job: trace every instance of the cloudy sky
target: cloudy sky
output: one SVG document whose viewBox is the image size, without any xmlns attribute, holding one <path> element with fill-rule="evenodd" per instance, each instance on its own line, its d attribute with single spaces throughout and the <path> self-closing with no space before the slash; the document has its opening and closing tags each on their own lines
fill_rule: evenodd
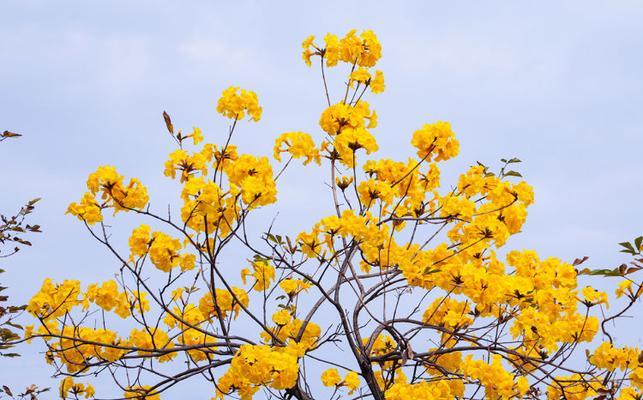
<svg viewBox="0 0 643 400">
<path fill-rule="evenodd" d="M 260 124 L 243 124 L 236 140 L 244 151 L 269 154 L 275 136 L 284 131 L 302 130 L 318 134 L 317 120 L 324 103 L 318 71 L 306 67 L 300 59 L 300 43 L 308 34 L 343 33 L 352 28 L 375 30 L 383 45 L 384 55 L 380 65 L 387 78 L 387 92 L 371 100 L 381 119 L 376 132 L 383 155 L 405 159 L 411 152 L 409 137 L 423 122 L 450 120 L 461 142 L 461 156 L 446 166 L 445 180 L 478 160 L 492 164 L 504 156 L 522 158 L 521 172 L 536 189 L 536 203 L 522 232 L 507 244 L 512 248 L 530 248 L 568 260 L 587 254 L 593 267 L 614 266 L 624 261 L 615 244 L 643 233 L 643 176 L 641 154 L 643 139 L 643 3 L 638 1 L 474 2 L 360 2 L 330 1 L 318 2 L 114 1 L 110 2 L 3 0 L 0 4 L 0 128 L 22 133 L 24 138 L 0 145 L 1 173 L 0 212 L 8 213 L 33 196 L 43 198 L 33 218 L 45 232 L 33 239 L 34 247 L 3 263 L 8 272 L 1 278 L 17 301 L 26 301 L 45 277 L 105 280 L 114 275 L 115 264 L 74 219 L 64 214 L 67 204 L 81 195 L 86 177 L 97 165 L 114 164 L 124 175 L 140 177 L 161 209 L 176 198 L 177 187 L 162 175 L 163 161 L 172 148 L 160 114 L 167 109 L 178 127 L 202 126 L 208 141 L 221 142 L 228 125 L 213 110 L 220 91 L 232 83 L 257 91 L 265 112 Z M 323 215 L 321 200 L 329 200 L 322 181 L 306 179 L 308 175 L 292 171 L 279 188 L 282 205 L 262 212 L 268 220 L 279 211 L 279 226 L 292 232 L 303 229 Z M 2 362 L 2 375 L 19 385 L 34 382 L 55 386 L 48 378 L 51 373 L 31 345 L 22 360 Z M 636 341 L 638 336 L 625 328 L 619 335 Z"/>
</svg>

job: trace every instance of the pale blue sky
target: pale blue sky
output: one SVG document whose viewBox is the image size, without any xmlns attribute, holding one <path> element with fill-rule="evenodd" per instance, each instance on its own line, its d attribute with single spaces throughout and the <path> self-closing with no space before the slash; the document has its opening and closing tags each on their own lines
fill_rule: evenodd
<svg viewBox="0 0 643 400">
<path fill-rule="evenodd" d="M 171 147 L 160 113 L 167 109 L 177 126 L 188 129 L 195 125 L 202 127 L 209 141 L 220 143 L 227 125 L 213 110 L 220 91 L 232 83 L 257 91 L 265 112 L 260 124 L 243 124 L 236 140 L 245 151 L 269 154 L 275 137 L 283 131 L 302 130 L 318 134 L 317 121 L 324 102 L 317 70 L 307 68 L 300 59 L 300 43 L 308 34 L 344 33 L 351 28 L 375 30 L 384 46 L 382 65 L 387 81 L 387 92 L 371 100 L 381 119 L 376 132 L 384 156 L 403 158 L 410 154 L 409 135 L 424 123 L 440 119 L 450 121 L 461 142 L 461 156 L 447 166 L 444 181 L 477 160 L 492 163 L 505 156 L 522 158 L 521 171 L 536 190 L 536 201 L 524 230 L 507 244 L 512 248 L 530 248 L 568 260 L 588 254 L 592 266 L 612 266 L 624 261 L 615 244 L 643 233 L 643 161 L 643 1 L 474 2 L 298 2 L 116 1 L 108 2 L 3 0 L 0 5 L 0 128 L 21 132 L 25 137 L 0 145 L 1 175 L 0 211 L 9 212 L 31 197 L 44 197 L 32 219 L 43 226 L 44 233 L 33 238 L 34 247 L 5 262 L 4 281 L 17 301 L 27 301 L 45 276 L 105 281 L 116 269 L 108 256 L 64 210 L 83 192 L 86 175 L 100 164 L 114 164 L 125 174 L 140 177 L 161 209 L 176 196 L 177 186 L 162 176 L 162 164 Z M 302 230 L 324 214 L 319 208 L 326 193 L 322 181 L 314 182 L 304 173 L 291 173 L 280 187 L 281 206 L 263 211 L 262 222 L 280 211 L 279 222 L 284 230 Z M 37 381 L 48 385 L 49 370 L 31 347 L 25 359 L 0 363 L 1 374 L 20 385 Z M 619 334 L 637 341 L 633 322 Z"/>
</svg>

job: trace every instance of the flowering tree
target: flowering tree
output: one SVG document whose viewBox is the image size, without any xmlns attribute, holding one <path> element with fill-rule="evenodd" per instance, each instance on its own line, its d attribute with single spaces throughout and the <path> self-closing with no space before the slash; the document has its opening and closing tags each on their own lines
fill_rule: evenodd
<svg viewBox="0 0 643 400">
<path fill-rule="evenodd" d="M 641 237 L 623 247 L 634 257 L 632 264 L 609 270 L 579 269 L 580 259 L 571 264 L 556 258 L 541 258 L 533 251 L 510 251 L 502 258 L 497 252 L 523 224 L 534 198 L 532 189 L 515 169 L 520 159 L 503 160 L 497 172 L 482 164 L 472 166 L 450 185 L 440 184 L 440 163 L 456 156 L 460 147 L 449 123 L 439 121 L 422 125 L 410 138 L 416 153 L 405 161 L 373 158 L 379 146 L 371 130 L 377 127 L 377 116 L 364 97 L 385 91 L 383 72 L 373 69 L 381 56 L 381 46 L 373 31 L 350 32 L 341 39 L 329 33 L 320 45 L 312 35 L 303 42 L 305 64 L 319 64 L 327 107 L 320 116 L 321 133 L 286 132 L 275 138 L 274 159 L 282 163 L 276 173 L 268 157 L 239 153 L 231 139 L 245 120 L 259 122 L 262 112 L 256 93 L 233 86 L 223 91 L 216 110 L 231 122 L 223 144 L 201 144 L 204 136 L 198 127 L 187 133 L 175 128 L 169 115 L 164 113 L 166 126 L 178 148 L 170 154 L 163 174 L 181 183 L 179 212 L 153 210 L 145 186 L 135 178 L 127 180 L 111 166 L 101 166 L 87 179 L 87 191 L 68 210 L 115 259 L 116 279 L 84 286 L 77 280 L 57 282 L 47 278 L 27 307 L 40 324 L 26 335 L 43 339 L 48 348 L 46 359 L 63 379 L 59 389 L 62 398 L 94 398 L 95 390 L 84 377 L 103 375 L 112 379 L 124 399 L 159 399 L 164 390 L 192 379 L 204 379 L 213 385 L 208 397 L 327 399 L 347 398 L 402 399 L 526 398 L 573 399 L 598 398 L 641 399 L 643 376 L 638 349 L 614 344 L 609 323 L 631 309 L 641 294 L 641 284 L 629 278 L 640 266 Z M 328 172 L 332 212 L 303 233 L 277 232 L 271 227 L 258 238 L 246 226 L 255 210 L 277 202 L 278 182 L 296 162 L 321 164 Z M 113 243 L 106 212 L 129 213 L 145 222 L 132 231 L 127 250 Z M 577 283 L 582 273 L 599 279 L 609 274 L 621 280 L 608 314 L 608 294 Z M 350 70 L 341 93 L 332 93 L 324 70 L 341 65 Z M 242 267 L 223 251 L 233 243 L 246 249 L 249 258 Z"/>
<path fill-rule="evenodd" d="M 39 225 L 26 223 L 26 219 L 33 211 L 38 200 L 37 198 L 29 201 L 16 212 L 11 215 L 0 214 L 0 261 L 16 254 L 24 246 L 31 246 L 31 242 L 23 235 L 41 232 Z M 20 338 L 20 333 L 23 327 L 15 321 L 26 308 L 26 305 L 14 304 L 3 292 L 8 288 L 0 284 L 0 358 L 13 358 L 21 355 L 14 349 Z M 14 394 L 9 386 L 9 382 L 0 381 L 0 398 L 27 398 L 36 399 L 38 395 L 48 390 L 39 388 L 35 385 L 31 385 L 22 392 Z M 20 137 L 20 134 L 5 130 L 0 136 L 0 143 L 8 139 Z M 4 273 L 4 265 L 0 265 L 0 273 Z"/>
</svg>

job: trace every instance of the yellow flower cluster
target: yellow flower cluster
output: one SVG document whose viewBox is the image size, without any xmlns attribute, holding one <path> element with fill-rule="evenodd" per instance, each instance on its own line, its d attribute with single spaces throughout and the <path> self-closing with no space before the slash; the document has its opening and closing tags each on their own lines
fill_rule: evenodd
<svg viewBox="0 0 643 400">
<path fill-rule="evenodd" d="M 217 382 L 217 398 L 222 399 L 236 391 L 242 399 L 252 399 L 253 395 L 263 386 L 279 390 L 283 390 L 293 387 L 297 381 L 299 370 L 297 351 L 290 346 L 282 347 L 273 347 L 265 345 L 243 345 L 235 355 L 228 370 Z"/>
<path fill-rule="evenodd" d="M 423 320 L 426 324 L 444 326 L 451 328 L 465 327 L 469 325 L 473 322 L 469 315 L 471 311 L 468 302 L 461 302 L 451 298 L 447 297 L 445 298 L 438 298 L 424 311 Z"/>
<path fill-rule="evenodd" d="M 382 53 L 382 46 L 373 31 L 367 29 L 357 36 L 357 30 L 350 30 L 341 40 L 334 34 L 327 34 L 324 38 L 325 47 L 323 49 L 314 44 L 315 36 L 307 37 L 302 44 L 304 51 L 302 56 L 307 65 L 311 66 L 311 57 L 317 55 L 322 56 L 326 61 L 326 65 L 330 67 L 337 65 L 339 61 L 362 67 L 373 67 L 381 57 Z"/>
<path fill-rule="evenodd" d="M 306 165 L 312 161 L 320 165 L 320 156 L 319 151 L 315 146 L 315 144 L 312 138 L 309 134 L 302 132 L 286 132 L 281 135 L 275 140 L 274 153 L 274 157 L 277 161 L 281 161 L 281 153 L 287 152 L 295 159 L 305 157 L 304 165 Z"/>
<path fill-rule="evenodd" d="M 332 105 L 324 110 L 321 115 L 319 122 L 320 127 L 327 133 L 332 136 L 340 134 L 344 129 L 361 130 L 365 130 L 365 128 L 375 128 L 377 125 L 377 114 L 370 109 L 370 105 L 366 101 L 361 101 L 354 106 L 351 106 L 344 103 L 339 103 Z"/>
<path fill-rule="evenodd" d="M 137 353 L 142 356 L 149 355 L 155 356 L 159 362 L 165 362 L 170 361 L 176 357 L 177 353 L 172 351 L 174 344 L 166 332 L 158 328 L 151 327 L 153 328 L 133 329 L 131 332 L 127 343 L 139 349 Z"/>
<path fill-rule="evenodd" d="M 179 266 L 182 271 L 190 270 L 195 267 L 196 257 L 194 254 L 179 254 L 183 247 L 178 239 L 172 237 L 162 232 L 152 232 L 150 226 L 144 224 L 133 230 L 132 234 L 129 239 L 130 253 L 130 260 L 135 260 L 144 256 L 148 255 L 151 261 L 157 269 L 166 272 L 171 271 L 174 267 Z"/>
<path fill-rule="evenodd" d="M 90 302 L 94 303 L 104 310 L 109 312 L 113 310 L 116 314 L 122 318 L 126 318 L 132 315 L 132 312 L 142 314 L 150 310 L 149 303 L 146 292 L 139 292 L 129 295 L 125 292 L 119 292 L 117 284 L 113 279 L 105 282 L 100 286 L 97 284 L 92 284 L 87 287 L 86 297 Z"/>
<path fill-rule="evenodd" d="M 348 388 L 349 392 L 348 394 L 351 395 L 356 390 L 360 387 L 360 381 L 359 376 L 356 372 L 352 371 L 348 372 L 344 378 L 342 379 L 337 369 L 335 368 L 331 368 L 324 371 L 321 376 L 321 380 L 323 385 L 327 387 L 344 387 Z"/>
<path fill-rule="evenodd" d="M 241 274 L 242 279 L 245 285 L 246 283 L 246 277 L 251 276 L 255 279 L 255 283 L 253 285 L 253 289 L 256 291 L 264 291 L 269 288 L 272 281 L 275 277 L 275 269 L 271 266 L 269 262 L 265 260 L 257 260 L 257 261 L 252 262 L 253 273 L 247 268 L 242 269 Z"/>
<path fill-rule="evenodd" d="M 95 394 L 95 390 L 93 386 L 89 384 L 79 383 L 74 382 L 72 377 L 65 377 L 60 383 L 59 390 L 59 394 L 61 399 L 73 398 L 78 399 L 82 397 L 87 398 L 85 399 L 93 398 Z"/>
<path fill-rule="evenodd" d="M 142 314 L 150 310 L 146 294 L 142 292 L 127 293 L 119 292 L 117 283 L 113 280 L 105 282 L 101 285 L 95 284 L 89 285 L 86 292 L 81 291 L 80 282 L 67 280 L 60 284 L 54 284 L 50 279 L 46 279 L 39 292 L 32 297 L 27 308 L 31 314 L 41 319 L 44 325 L 39 328 L 38 332 L 49 344 L 54 356 L 72 373 L 85 370 L 91 359 L 102 361 L 116 361 L 126 353 L 128 348 L 139 349 L 139 354 L 151 354 L 149 351 L 173 346 L 165 332 L 157 329 L 151 337 L 147 330 L 133 330 L 128 340 L 121 338 L 115 331 L 108 329 L 96 329 L 82 326 L 78 327 L 61 324 L 61 317 L 71 313 L 76 306 L 81 306 L 86 311 L 92 302 L 106 311 L 113 311 L 122 318 L 130 317 L 134 313 Z M 159 355 L 161 361 L 169 360 L 173 355 Z M 60 340 L 51 341 L 57 336 L 61 336 Z"/>
<path fill-rule="evenodd" d="M 47 360 L 65 373 L 88 375 L 104 367 L 116 369 L 149 362 L 151 372 L 167 378 L 155 364 L 183 360 L 191 371 L 207 372 L 216 387 L 215 399 L 233 396 L 249 400 L 262 388 L 275 397 L 308 397 L 309 381 L 297 386 L 305 361 L 326 363 L 320 382 L 337 396 L 338 391 L 389 400 L 462 398 L 483 388 L 478 397 L 506 399 L 547 396 L 548 400 L 601 398 L 640 399 L 643 385 L 639 348 L 613 346 L 611 338 L 588 355 L 588 373 L 559 367 L 580 342 L 591 343 L 601 327 L 597 314 L 610 304 L 607 294 L 590 286 L 579 288 L 576 266 L 555 258 L 541 258 L 532 250 L 503 252 L 500 248 L 522 228 L 534 198 L 533 188 L 510 169 L 519 159 L 501 160 L 505 164 L 496 174 L 480 163 L 467 169 L 447 191 L 441 188 L 441 163 L 458 155 L 459 143 L 449 122 L 441 121 L 425 124 L 411 135 L 414 156 L 402 161 L 364 157 L 380 149 L 371 130 L 378 126 L 378 115 L 363 98 L 368 90 L 378 94 L 385 90 L 384 72 L 374 69 L 383 51 L 373 31 L 350 31 L 343 38 L 328 33 L 318 45 L 312 35 L 302 43 L 305 64 L 319 56 L 328 106 L 317 121 L 324 137 L 317 143 L 309 133 L 288 130 L 277 137 L 273 149 L 274 160 L 288 159 L 277 177 L 297 158 L 305 165 L 329 162 L 333 211 L 296 237 L 265 234 L 268 252 L 249 243 L 246 217 L 253 209 L 277 202 L 277 185 L 271 162 L 267 157 L 241 153 L 230 141 L 238 122 L 246 118 L 259 122 L 262 112 L 256 93 L 235 86 L 223 90 L 216 111 L 232 121 L 225 145 L 206 143 L 200 127 L 176 136 L 169 116 L 164 112 L 166 126 L 179 146 L 164 163 L 164 174 L 180 183 L 180 216 L 159 216 L 149 211 L 147 190 L 136 178 L 126 181 L 112 166 L 101 166 L 87 178 L 87 192 L 66 211 L 90 225 L 103 221 L 102 210 L 133 211 L 167 225 L 176 237 L 141 224 L 129 236 L 129 258 L 120 256 L 122 274 L 118 279 L 89 285 L 83 292 L 79 281 L 66 280 L 58 285 L 48 278 L 26 307 L 41 323 L 41 327 L 25 326 L 25 338 L 41 336 L 48 346 Z M 350 346 L 360 370 L 339 374 L 339 362 L 314 355 L 327 345 Z M 246 268 L 223 269 L 220 256 L 224 247 L 236 239 L 253 253 Z M 103 319 L 111 312 L 136 324 L 126 335 L 110 329 L 84 326 L 96 307 Z M 159 399 L 164 384 L 142 387 L 138 380 L 122 385 L 124 399 Z M 342 97 L 333 101 L 324 69 L 342 64 L 348 68 Z M 93 398 L 94 387 L 65 378 L 60 384 L 60 397 Z M 616 297 L 634 302 L 643 289 L 628 277 L 616 287 Z M 147 260 L 166 275 L 158 292 L 142 264 Z M 315 313 L 326 308 L 339 310 L 340 318 L 322 329 Z M 560 368 L 571 375 L 555 377 L 550 372 Z M 405 299 L 419 300 L 407 312 Z M 319 289 L 319 300 L 304 298 Z M 244 287 L 232 286 L 239 273 Z M 244 332 L 249 323 L 257 328 L 251 334 Z M 183 149 L 190 137 L 195 149 Z M 133 278 L 138 286 L 125 286 Z M 85 314 L 77 320 L 73 312 Z"/>
<path fill-rule="evenodd" d="M 164 175 L 175 179 L 177 170 L 181 173 L 180 182 L 185 182 L 189 180 L 191 176 L 199 172 L 200 172 L 204 175 L 208 173 L 207 162 L 212 160 L 213 153 L 211 147 L 204 147 L 202 151 L 189 154 L 185 149 L 178 149 L 169 154 L 169 158 L 165 163 Z"/>
<path fill-rule="evenodd" d="M 464 388 L 461 381 L 455 380 L 441 380 L 432 382 L 424 381 L 417 383 L 396 382 L 385 392 L 386 400 L 404 400 L 411 399 L 452 400 L 458 396 L 462 396 Z M 458 385 L 462 388 L 457 387 Z"/>
<path fill-rule="evenodd" d="M 365 254 L 374 252 L 378 252 L 378 247 L 384 243 L 388 234 L 388 230 L 385 225 L 379 226 L 374 222 L 374 218 L 369 214 L 363 215 L 356 215 L 353 210 L 345 210 L 340 217 L 334 216 L 327 216 L 314 225 L 311 233 L 303 232 L 298 235 L 297 240 L 300 245 L 302 251 L 306 256 L 314 258 L 324 258 L 328 253 L 335 254 L 335 239 L 339 237 L 343 238 L 347 238 L 351 237 L 359 243 Z"/>
<path fill-rule="evenodd" d="M 355 82 L 371 88 L 372 92 L 377 94 L 383 92 L 385 88 L 383 72 L 378 70 L 373 73 L 367 68 L 373 67 L 381 57 L 382 47 L 376 35 L 372 31 L 367 30 L 358 35 L 356 30 L 351 30 L 340 40 L 336 35 L 328 34 L 324 37 L 324 47 L 320 48 L 314 43 L 315 37 L 310 35 L 302 44 L 303 49 L 302 57 L 306 64 L 310 67 L 312 56 L 319 56 L 326 61 L 326 66 L 331 67 L 336 66 L 340 61 L 351 65 L 353 69 L 349 77 L 349 84 L 351 88 Z"/>
<path fill-rule="evenodd" d="M 466 377 L 476 380 L 485 388 L 485 397 L 503 400 L 517 397 L 519 398 L 525 395 L 530 386 L 527 378 L 521 376 L 514 383 L 513 375 L 504 368 L 502 364 L 502 357 L 495 353 L 492 358 L 492 363 L 488 364 L 481 360 L 473 360 L 471 354 L 465 358 L 462 365 L 462 369 Z"/>
<path fill-rule="evenodd" d="M 349 77 L 349 87 L 353 87 L 355 83 L 356 83 L 370 87 L 371 91 L 375 94 L 382 93 L 385 89 L 385 85 L 383 72 L 379 70 L 375 71 L 373 76 L 368 69 L 363 67 L 360 67 L 352 71 Z"/>
<path fill-rule="evenodd" d="M 293 318 L 289 310 L 283 309 L 273 314 L 273 321 L 277 325 L 270 332 L 262 331 L 261 336 L 265 343 L 273 344 L 278 343 L 284 343 L 292 349 L 300 358 L 317 344 L 321 334 L 321 330 L 318 324 L 310 322 L 305 325 L 301 319 Z"/>
<path fill-rule="evenodd" d="M 50 330 L 50 334 L 56 333 L 63 337 L 58 340 L 50 340 L 50 352 L 61 364 L 65 365 L 68 372 L 73 373 L 84 371 L 88 368 L 88 364 L 93 360 L 113 362 L 119 360 L 127 351 L 128 342 L 119 337 L 117 333 L 108 329 L 96 329 L 88 327 L 75 327 L 65 326 L 61 331 L 56 328 Z"/>
<path fill-rule="evenodd" d="M 608 298 L 607 293 L 599 291 L 592 287 L 588 286 L 582 289 L 582 294 L 584 297 L 585 302 L 589 305 L 593 305 L 604 304 L 609 308 Z"/>
<path fill-rule="evenodd" d="M 195 362 L 206 360 L 209 352 L 216 351 L 216 347 L 207 345 L 208 339 L 204 326 L 206 322 L 210 322 L 211 316 L 205 316 L 203 312 L 209 312 L 210 310 L 203 310 L 193 304 L 185 304 L 183 308 L 173 307 L 173 314 L 168 313 L 164 319 L 164 323 L 171 329 L 178 328 L 179 334 L 177 339 L 179 343 L 189 348 L 187 351 L 188 356 Z"/>
<path fill-rule="evenodd" d="M 632 295 L 634 294 L 632 288 L 633 282 L 630 280 L 624 280 L 619 283 L 619 284 L 616 289 L 615 292 L 617 298 L 620 298 L 625 295 Z"/>
<path fill-rule="evenodd" d="M 395 205 L 395 217 L 402 217 L 409 216 L 416 217 L 425 211 L 426 204 L 434 204 L 437 197 L 435 190 L 440 185 L 440 171 L 436 163 L 430 163 L 426 169 L 417 166 L 417 160 L 409 159 L 406 163 L 385 159 L 366 161 L 363 166 L 364 172 L 371 178 L 366 185 L 379 187 L 379 191 L 386 195 L 378 195 L 378 200 L 383 206 L 384 211 L 388 210 L 388 206 Z M 396 223 L 396 228 L 402 228 L 404 223 Z M 362 194 L 362 199 L 368 197 Z M 384 187 L 389 186 L 390 190 Z"/>
<path fill-rule="evenodd" d="M 259 121 L 262 114 L 262 109 L 258 102 L 258 98 L 255 92 L 232 86 L 223 91 L 216 108 L 220 114 L 227 118 L 237 120 L 242 120 L 246 114 L 254 121 Z"/>
<path fill-rule="evenodd" d="M 237 317 L 242 307 L 247 307 L 249 303 L 249 298 L 248 294 L 244 289 L 234 286 L 232 288 L 232 293 L 225 289 L 216 289 L 213 294 L 207 293 L 200 299 L 198 307 L 202 314 L 209 319 L 218 316 L 220 310 L 222 318 L 225 318 L 231 311 Z M 215 303 L 215 297 L 216 299 L 216 306 Z"/>
<path fill-rule="evenodd" d="M 357 150 L 364 149 L 368 155 L 378 150 L 378 145 L 374 137 L 368 130 L 377 126 L 377 115 L 375 111 L 371 111 L 368 103 L 364 101 L 360 101 L 354 106 L 343 103 L 339 103 L 332 105 L 322 112 L 319 123 L 322 129 L 330 135 L 331 135 L 333 148 L 329 148 L 330 143 L 326 141 L 322 143 L 322 149 L 327 149 L 329 158 L 337 158 L 346 166 L 352 167 L 355 162 L 355 153 Z"/>
<path fill-rule="evenodd" d="M 550 385 L 547 389 L 547 400 L 554 400 L 565 399 L 570 400 L 582 400 L 593 399 L 599 396 L 606 391 L 605 388 L 599 380 L 590 378 L 590 379 L 585 378 L 579 374 L 574 374 L 566 376 L 557 376 L 556 379 L 557 384 Z"/>
<path fill-rule="evenodd" d="M 212 144 L 207 144 L 199 151 L 191 154 L 181 148 L 171 154 L 165 166 L 165 175 L 175 179 L 177 171 L 181 173 L 180 181 L 184 184 L 181 196 L 184 203 L 181 209 L 181 217 L 190 228 L 198 232 L 215 232 L 222 237 L 230 233 L 238 216 L 242 213 L 238 203 L 240 198 L 248 208 L 255 208 L 276 202 L 277 191 L 272 168 L 267 157 L 258 157 L 248 154 L 238 154 L 235 145 L 229 145 L 222 147 Z M 212 170 L 216 173 L 225 173 L 228 179 L 229 189 L 225 190 L 208 176 Z"/>
<path fill-rule="evenodd" d="M 103 220 L 101 210 L 105 208 L 113 208 L 115 213 L 119 211 L 138 210 L 144 209 L 149 200 L 147 190 L 138 179 L 132 178 L 126 186 L 123 181 L 124 177 L 117 173 L 115 168 L 111 166 L 101 166 L 93 173 L 88 177 L 87 184 L 89 191 L 83 194 L 80 203 L 71 203 L 67 209 L 67 213 L 71 214 L 90 225 Z M 100 194 L 100 201 L 95 197 Z"/>
<path fill-rule="evenodd" d="M 272 167 L 267 157 L 256 157 L 252 155 L 243 154 L 233 163 L 228 164 L 224 168 L 231 185 L 231 193 L 236 194 L 240 191 L 241 197 L 244 203 L 250 207 L 257 207 L 274 203 L 276 200 L 276 195 L 277 191 L 273 175 Z"/>
<path fill-rule="evenodd" d="M 384 91 L 385 87 L 383 72 L 378 70 L 374 72 L 369 71 L 377 62 L 381 56 L 381 44 L 372 31 L 365 31 L 358 35 L 356 30 L 352 30 L 341 39 L 331 34 L 326 35 L 324 39 L 325 47 L 319 47 L 314 42 L 314 36 L 308 37 L 302 44 L 304 49 L 303 56 L 305 62 L 310 65 L 312 56 L 319 56 L 326 61 L 326 65 L 330 67 L 337 65 L 339 61 L 352 65 L 347 89 L 353 88 L 357 82 L 356 93 L 360 86 L 369 87 L 373 93 L 380 93 Z M 360 149 L 364 149 L 368 154 L 378 150 L 378 146 L 373 135 L 366 129 L 375 128 L 377 124 L 377 115 L 370 111 L 368 103 L 362 100 L 360 95 L 356 101 L 348 102 L 346 96 L 343 101 L 329 106 L 321 115 L 320 124 L 323 130 L 333 137 L 332 143 L 326 142 L 322 143 L 322 149 L 329 150 L 328 158 L 337 158 L 345 165 L 351 167 L 355 164 L 355 152 Z"/>
<path fill-rule="evenodd" d="M 288 295 L 292 297 L 296 296 L 303 291 L 307 291 L 312 285 L 311 283 L 307 282 L 297 279 L 289 279 L 291 278 L 282 280 L 279 284 L 280 288 Z"/>
<path fill-rule="evenodd" d="M 593 353 L 589 359 L 590 363 L 598 368 L 605 369 L 612 371 L 616 369 L 619 369 L 623 371 L 632 371 L 638 369 L 640 370 L 632 375 L 636 376 L 637 373 L 643 376 L 643 367 L 639 366 L 639 356 L 641 353 L 640 349 L 631 347 L 618 348 L 614 348 L 610 342 L 603 342 Z"/>
<path fill-rule="evenodd" d="M 81 292 L 80 281 L 76 280 L 66 280 L 59 284 L 55 284 L 49 277 L 44 281 L 39 291 L 30 300 L 27 307 L 27 311 L 39 318 L 46 321 L 54 320 L 59 317 L 63 316 L 76 306 L 82 304 L 87 306 L 87 301 Z"/>
<path fill-rule="evenodd" d="M 447 160 L 456 156 L 459 151 L 459 144 L 448 122 L 439 121 L 432 124 L 426 124 L 420 129 L 414 132 L 412 138 L 411 143 L 417 150 L 418 157 L 425 158 L 429 161 L 433 160 L 438 161 Z"/>
</svg>

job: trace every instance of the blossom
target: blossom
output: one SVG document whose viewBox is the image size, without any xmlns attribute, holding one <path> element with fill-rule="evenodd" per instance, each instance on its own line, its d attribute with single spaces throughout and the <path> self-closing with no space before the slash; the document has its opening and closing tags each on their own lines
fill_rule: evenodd
<svg viewBox="0 0 643 400">
<path fill-rule="evenodd" d="M 275 140 L 274 153 L 274 157 L 277 161 L 281 161 L 281 153 L 285 152 L 290 153 L 292 157 L 297 159 L 300 158 L 305 157 L 304 166 L 312 161 L 320 165 L 320 156 L 319 151 L 316 147 L 310 135 L 303 132 L 286 132 L 281 135 Z"/>
<path fill-rule="evenodd" d="M 439 121 L 432 124 L 426 124 L 420 129 L 414 132 L 411 143 L 417 150 L 418 157 L 438 161 L 447 160 L 457 155 L 459 151 L 459 144 L 448 122 Z"/>
<path fill-rule="evenodd" d="M 247 115 L 256 122 L 260 120 L 262 112 L 262 109 L 258 102 L 258 98 L 255 92 L 239 88 L 240 87 L 232 86 L 223 91 L 216 108 L 219 113 L 225 117 L 230 119 L 241 120 Z"/>
<path fill-rule="evenodd" d="M 341 376 L 339 374 L 337 369 L 335 368 L 331 368 L 324 371 L 321 376 L 321 380 L 323 385 L 329 387 L 331 387 L 339 385 L 342 380 Z"/>
<path fill-rule="evenodd" d="M 371 79 L 370 86 L 371 90 L 374 94 L 378 94 L 384 92 L 385 88 L 384 75 L 382 71 L 378 70 L 375 72 L 375 76 Z"/>
</svg>

